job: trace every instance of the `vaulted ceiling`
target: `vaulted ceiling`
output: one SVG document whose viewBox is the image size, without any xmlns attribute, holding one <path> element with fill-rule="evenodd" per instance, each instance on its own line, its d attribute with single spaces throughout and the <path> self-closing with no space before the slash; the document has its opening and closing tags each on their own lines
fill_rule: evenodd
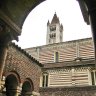
<svg viewBox="0 0 96 96">
<path fill-rule="evenodd" d="M 0 18 L 1 22 L 2 20 L 12 29 L 16 32 L 20 34 L 21 32 L 22 26 L 25 20 L 25 19 L 32 9 L 34 8 L 39 4 L 44 1 L 46 0 L 0 0 Z M 80 7 L 81 7 L 81 11 L 82 11 L 85 22 L 87 22 L 88 25 L 89 23 L 89 19 L 88 12 L 90 12 L 90 14 L 96 12 L 95 9 L 96 11 L 96 0 L 76 0 L 79 1 Z M 87 4 L 87 6 L 89 10 L 88 11 L 85 5 Z M 93 21 L 95 20 L 94 18 L 96 17 L 93 15 L 91 16 L 94 16 Z M 86 4 L 84 4 L 85 1 Z M 94 25 L 93 27 L 95 28 Z"/>
<path fill-rule="evenodd" d="M 0 17 L 7 23 L 11 26 L 12 25 L 14 25 L 15 28 L 16 26 L 18 30 L 21 29 L 25 19 L 32 9 L 42 2 L 46 0 L 0 0 Z"/>
</svg>

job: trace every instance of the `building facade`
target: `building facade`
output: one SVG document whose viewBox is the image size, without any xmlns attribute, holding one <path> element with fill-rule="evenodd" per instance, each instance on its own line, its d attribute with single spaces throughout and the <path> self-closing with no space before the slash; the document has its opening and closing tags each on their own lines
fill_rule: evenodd
<svg viewBox="0 0 96 96">
<path fill-rule="evenodd" d="M 50 24 L 48 20 L 47 26 L 47 30 L 46 45 L 25 49 L 28 53 L 38 60 L 38 61 L 44 65 L 44 66 L 42 69 L 42 75 L 40 79 L 40 90 L 41 96 L 77 96 L 77 92 L 78 94 L 78 96 L 95 96 L 96 94 L 96 87 L 95 89 L 96 81 L 96 76 L 95 63 L 94 52 L 94 48 L 92 38 L 88 38 L 76 40 L 71 41 L 63 42 L 60 39 L 62 35 L 61 34 L 63 34 L 63 26 L 61 27 L 57 24 L 60 24 L 59 20 L 56 14 L 56 12 L 54 15 L 51 23 Z M 51 39 L 50 36 L 54 34 L 56 34 Z M 56 31 L 56 29 L 62 30 L 62 31 Z M 56 26 L 54 28 L 54 25 L 58 25 Z M 59 39 L 54 37 L 59 37 Z M 58 33 L 62 33 L 60 34 L 58 35 Z M 54 20 L 54 24 L 53 22 Z"/>
<path fill-rule="evenodd" d="M 42 73 L 41 69 L 42 65 L 41 63 L 40 63 L 35 59 L 27 53 L 22 49 L 13 43 L 10 43 L 8 47 L 8 51 L 6 56 L 5 65 L 2 76 L 0 89 L 1 90 L 0 92 L 0 96 L 30 96 L 35 95 L 33 96 L 38 96 L 40 95 L 39 91 L 40 77 L 40 76 Z"/>
<path fill-rule="evenodd" d="M 6 57 L 5 64 L 0 84 L 1 84 L 0 89 L 1 89 L 0 94 L 2 96 L 78 96 L 96 96 L 96 68 L 95 61 L 94 48 L 92 38 L 88 38 L 70 41 L 65 42 L 61 42 L 64 40 L 60 40 L 61 36 L 61 34 L 63 34 L 63 27 L 59 20 L 55 12 L 51 23 L 47 23 L 48 28 L 46 28 L 51 30 L 49 31 L 51 32 L 47 31 L 47 36 L 46 38 L 51 42 L 46 42 L 46 45 L 30 48 L 28 48 L 24 50 L 19 47 L 13 43 L 11 43 L 8 45 Z M 60 38 L 48 38 L 48 36 L 52 35 L 54 34 Z M 51 31 L 54 29 L 53 25 L 56 27 L 54 31 Z M 57 29 L 59 29 L 60 30 L 58 32 Z M 60 33 L 59 35 L 56 33 Z"/>
<path fill-rule="evenodd" d="M 3 82 L 6 78 L 3 75 L 5 68 L 6 57 L 8 49 L 8 46 L 7 46 L 10 42 L 11 41 L 15 39 L 16 40 L 18 40 L 18 36 L 22 34 L 21 33 L 22 26 L 26 17 L 30 12 L 32 10 L 39 4 L 45 0 L 15 0 L 16 1 L 1 0 L 0 5 L 0 36 L 0 95 L 3 96 L 1 95 L 2 91 L 2 88 L 4 84 L 4 82 Z M 95 45 L 96 37 L 95 33 L 96 27 L 96 1 L 94 0 L 80 0 L 78 1 L 84 18 L 84 21 L 88 23 L 86 24 L 91 24 L 93 36 L 94 44 L 94 48 L 96 51 L 96 43 Z M 49 95 L 54 95 L 56 96 L 61 94 L 59 93 L 65 93 L 61 96 L 91 96 L 96 96 L 95 90 L 95 86 L 91 86 L 90 88 L 88 87 L 82 87 L 78 89 L 77 87 L 72 89 L 71 87 L 69 88 L 64 89 L 65 87 L 63 89 L 59 88 L 54 88 L 53 92 L 56 91 L 58 91 L 52 94 L 52 90 L 50 87 L 47 91 L 44 87 L 44 89 L 43 91 L 41 90 L 45 94 L 44 96 L 48 93 L 48 91 L 49 89 Z M 14 81 L 18 80 L 12 75 L 11 75 L 13 78 L 14 79 L 10 78 Z M 29 57 L 27 53 L 28 58 L 30 58 L 30 55 Z M 8 79 L 6 80 L 10 81 L 10 79 Z M 15 95 L 11 95 L 9 96 L 13 96 Z M 32 59 L 33 61 L 35 60 L 33 59 Z M 14 61 L 18 62 L 15 60 L 14 60 Z M 92 61 L 88 62 L 91 63 L 91 62 Z M 35 62 L 36 64 L 38 63 L 36 62 Z M 90 21 L 89 19 L 90 16 Z M 22 55 L 22 50 L 21 53 Z M 78 94 L 77 92 L 78 90 Z M 4 96 L 4 94 L 2 95 Z M 96 54 L 95 55 L 96 57 Z"/>
</svg>

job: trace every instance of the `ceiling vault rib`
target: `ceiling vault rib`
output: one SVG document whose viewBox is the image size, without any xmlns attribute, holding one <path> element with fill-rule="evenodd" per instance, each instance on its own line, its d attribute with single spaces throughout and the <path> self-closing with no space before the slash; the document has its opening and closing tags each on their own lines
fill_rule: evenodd
<svg viewBox="0 0 96 96">
<path fill-rule="evenodd" d="M 11 19 L 0 10 L 0 17 L 3 21 L 4 19 L 4 22 L 7 24 L 19 35 L 21 34 L 21 30 L 20 27 L 15 24 Z"/>
</svg>

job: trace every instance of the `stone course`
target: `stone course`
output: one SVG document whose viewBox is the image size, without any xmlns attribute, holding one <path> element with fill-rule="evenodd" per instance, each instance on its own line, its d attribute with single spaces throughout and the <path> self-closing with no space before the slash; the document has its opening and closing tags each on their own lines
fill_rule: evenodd
<svg viewBox="0 0 96 96">
<path fill-rule="evenodd" d="M 77 87 L 62 87 L 58 88 L 60 87 L 56 88 L 40 88 L 40 92 L 41 96 L 96 96 L 96 86 L 84 86 L 80 87 L 81 86 Z"/>
</svg>

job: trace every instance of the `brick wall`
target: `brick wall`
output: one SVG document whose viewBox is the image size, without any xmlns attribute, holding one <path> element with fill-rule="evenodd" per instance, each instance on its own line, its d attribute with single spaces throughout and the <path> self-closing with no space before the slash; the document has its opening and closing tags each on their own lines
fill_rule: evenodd
<svg viewBox="0 0 96 96">
<path fill-rule="evenodd" d="M 26 55 L 28 55 L 25 51 L 14 45 L 11 45 L 8 50 L 8 53 L 6 61 L 6 65 L 4 71 L 5 76 L 7 76 L 10 71 L 14 71 L 18 73 L 20 77 L 21 82 L 23 82 L 26 78 L 30 78 L 32 80 L 34 88 L 34 91 L 39 91 L 39 83 L 40 79 L 41 69 L 39 65 L 37 63 L 39 62 L 35 62 L 34 57 L 32 61 L 32 59 L 29 55 L 29 57 Z"/>
</svg>

